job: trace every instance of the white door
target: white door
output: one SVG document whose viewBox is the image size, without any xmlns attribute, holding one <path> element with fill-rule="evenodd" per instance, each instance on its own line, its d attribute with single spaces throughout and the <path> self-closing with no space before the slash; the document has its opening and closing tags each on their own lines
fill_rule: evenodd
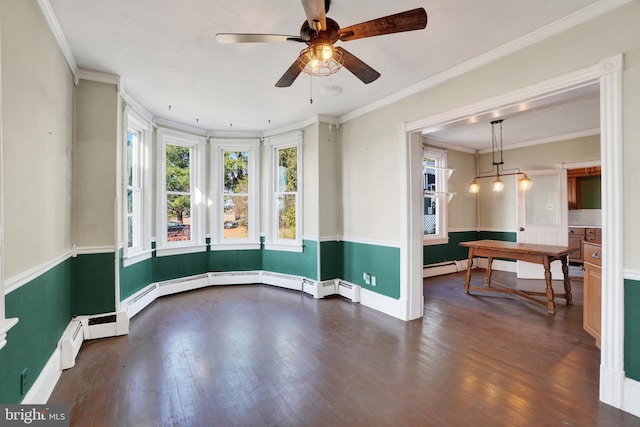
<svg viewBox="0 0 640 427">
<path fill-rule="evenodd" d="M 530 189 L 526 191 L 518 190 L 518 225 L 517 242 L 522 243 L 544 244 L 558 246 L 568 246 L 568 210 L 567 187 L 567 169 L 555 169 L 526 172 L 528 177 L 533 181 Z M 519 261 L 517 261 L 517 278 L 544 279 L 544 269 L 542 265 Z M 563 277 L 560 261 L 553 261 L 552 266 L 552 277 L 557 280 Z"/>
</svg>

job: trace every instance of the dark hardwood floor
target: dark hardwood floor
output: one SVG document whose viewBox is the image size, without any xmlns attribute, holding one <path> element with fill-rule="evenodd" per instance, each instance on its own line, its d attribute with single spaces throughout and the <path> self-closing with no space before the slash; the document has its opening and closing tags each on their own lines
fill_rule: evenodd
<svg viewBox="0 0 640 427">
<path fill-rule="evenodd" d="M 425 318 L 407 323 L 337 297 L 317 301 L 304 294 L 266 286 L 211 287 L 159 299 L 130 321 L 130 335 L 85 342 L 74 367 L 64 372 L 49 401 L 71 405 L 71 425 L 83 426 L 534 426 L 640 426 L 640 419 L 598 402 L 599 352 L 590 336 L 582 330 L 582 282 L 574 282 L 574 306 L 558 304 L 556 316 L 548 315 L 545 307 L 504 294 L 467 295 L 462 292 L 464 273 L 424 280 Z M 495 277 L 504 282 L 516 279 L 508 273 L 495 272 Z M 482 270 L 475 270 L 474 280 L 481 283 Z M 518 282 L 522 285 L 541 286 L 537 283 Z"/>
</svg>

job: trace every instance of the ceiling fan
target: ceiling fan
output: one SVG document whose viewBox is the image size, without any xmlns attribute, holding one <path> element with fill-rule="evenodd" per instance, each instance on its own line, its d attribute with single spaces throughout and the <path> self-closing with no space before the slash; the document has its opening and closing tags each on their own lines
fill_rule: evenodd
<svg viewBox="0 0 640 427">
<path fill-rule="evenodd" d="M 287 87 L 291 86 L 300 73 L 304 72 L 313 76 L 321 76 L 335 73 L 343 66 L 366 84 L 373 82 L 380 76 L 378 72 L 345 49 L 333 45 L 338 41 L 344 42 L 374 36 L 424 29 L 427 24 L 427 14 L 423 7 L 379 18 L 342 28 L 333 20 L 326 17 L 330 4 L 330 0 L 301 0 L 307 19 L 302 25 L 299 36 L 274 34 L 224 33 L 217 33 L 216 40 L 220 43 L 285 42 L 295 42 L 304 43 L 308 46 L 300 52 L 299 56 L 278 81 L 275 87 Z"/>
</svg>

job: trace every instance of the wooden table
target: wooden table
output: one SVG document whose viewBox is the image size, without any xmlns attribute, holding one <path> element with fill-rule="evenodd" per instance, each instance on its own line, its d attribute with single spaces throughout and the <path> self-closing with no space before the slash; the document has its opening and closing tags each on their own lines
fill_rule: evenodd
<svg viewBox="0 0 640 427">
<path fill-rule="evenodd" d="M 461 242 L 460 246 L 469 247 L 469 261 L 465 279 L 464 292 L 468 294 L 470 290 L 498 292 L 513 294 L 546 306 L 549 314 L 555 314 L 555 296 L 565 298 L 568 306 L 572 304 L 571 286 L 568 269 L 568 255 L 577 250 L 569 247 L 520 243 L 490 240 Z M 544 275 L 546 283 L 546 292 L 538 292 L 522 290 L 511 288 L 491 280 L 493 258 L 511 259 L 540 264 L 544 265 Z M 488 258 L 484 287 L 470 285 L 472 262 L 475 256 Z M 564 279 L 564 287 L 565 293 L 554 295 L 550 265 L 553 260 L 561 260 Z M 546 300 L 538 297 L 546 296 Z"/>
</svg>

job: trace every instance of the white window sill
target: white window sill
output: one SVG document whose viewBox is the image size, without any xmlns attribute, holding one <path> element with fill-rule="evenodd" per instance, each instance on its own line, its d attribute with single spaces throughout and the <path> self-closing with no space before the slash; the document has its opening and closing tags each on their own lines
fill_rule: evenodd
<svg viewBox="0 0 640 427">
<path fill-rule="evenodd" d="M 447 237 L 434 237 L 432 238 L 423 238 L 423 246 L 447 244 L 449 243 L 449 238 Z"/>
<path fill-rule="evenodd" d="M 156 248 L 156 256 L 159 257 L 177 255 L 195 253 L 206 252 L 207 247 L 204 243 L 200 245 L 196 245 L 182 246 L 172 247 Z"/>
<path fill-rule="evenodd" d="M 294 252 L 301 253 L 303 252 L 303 245 L 298 243 L 292 244 L 267 243 L 265 246 L 265 250 L 278 251 Z"/>
<path fill-rule="evenodd" d="M 124 256 L 122 261 L 123 267 L 126 267 L 151 258 L 152 254 L 152 250 L 145 250 L 147 251 L 142 251 L 132 254 L 128 254 Z"/>
<path fill-rule="evenodd" d="M 212 241 L 210 248 L 211 251 L 216 251 L 237 250 L 259 250 L 261 247 L 260 243 L 213 243 Z"/>
<path fill-rule="evenodd" d="M 18 323 L 19 318 L 10 318 L 0 321 L 0 349 L 1 349 L 7 344 L 6 337 L 7 332 L 14 326 Z"/>
</svg>

